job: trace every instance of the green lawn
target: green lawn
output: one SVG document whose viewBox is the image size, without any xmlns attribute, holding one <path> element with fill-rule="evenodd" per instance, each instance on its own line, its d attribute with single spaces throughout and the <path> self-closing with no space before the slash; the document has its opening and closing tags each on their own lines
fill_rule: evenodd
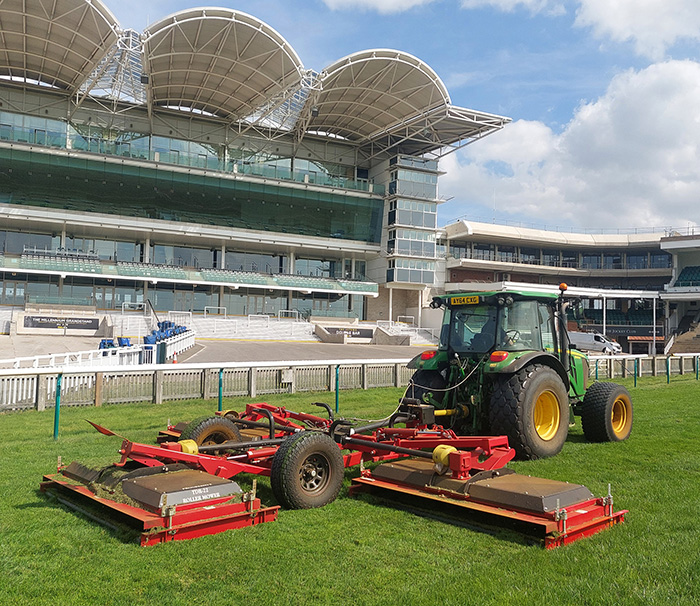
<svg viewBox="0 0 700 606">
<path fill-rule="evenodd" d="M 99 435 L 83 420 L 87 418 L 138 441 L 151 442 L 168 421 L 188 420 L 215 410 L 215 401 L 62 409 L 59 441 L 52 440 L 53 411 L 0 414 L 0 605 L 159 604 L 225 606 L 233 604 L 458 604 L 462 605 L 655 604 L 700 604 L 700 476 L 697 447 L 700 430 L 700 384 L 690 377 L 678 377 L 668 387 L 663 379 L 643 379 L 632 391 L 636 414 L 632 438 L 618 445 L 585 443 L 579 426 L 572 429 L 562 454 L 549 460 L 512 463 L 517 472 L 584 484 L 600 497 L 611 482 L 616 508 L 630 509 L 625 523 L 587 539 L 549 552 L 502 535 L 477 532 L 394 508 L 373 497 L 350 498 L 346 490 L 357 469 L 347 470 L 345 486 L 338 500 L 323 509 L 280 512 L 279 521 L 193 540 L 143 548 L 52 501 L 37 490 L 42 474 L 55 471 L 57 456 L 100 467 L 115 461 L 120 440 Z M 378 419 L 393 410 L 401 390 L 386 389 L 341 393 L 341 414 Z M 332 394 L 306 394 L 269 397 L 267 401 L 310 412 L 319 411 L 308 402 L 333 399 Z M 258 480 L 263 503 L 274 504 L 267 478 Z M 226 401 L 227 407 L 240 408 L 246 399 Z"/>
</svg>

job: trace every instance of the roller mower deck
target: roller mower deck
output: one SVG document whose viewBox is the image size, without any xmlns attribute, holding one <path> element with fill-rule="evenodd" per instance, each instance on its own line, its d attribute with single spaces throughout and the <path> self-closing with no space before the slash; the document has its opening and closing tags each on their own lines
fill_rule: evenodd
<svg viewBox="0 0 700 606">
<path fill-rule="evenodd" d="M 279 506 L 264 507 L 254 493 L 244 493 L 236 482 L 191 469 L 173 468 L 145 468 L 156 473 L 143 475 L 121 481 L 120 500 L 96 495 L 94 488 L 100 473 L 73 462 L 58 474 L 45 476 L 40 486 L 42 491 L 54 494 L 60 502 L 108 526 L 124 525 L 138 532 L 140 545 L 145 546 L 173 540 L 184 540 L 276 520 Z"/>
<path fill-rule="evenodd" d="M 464 521 L 479 526 L 512 530 L 534 542 L 540 542 L 547 548 L 553 548 L 596 533 L 624 520 L 625 511 L 613 512 L 612 496 L 597 498 L 584 486 L 518 474 L 507 468 L 476 474 L 466 481 L 455 480 L 447 475 L 438 475 L 430 463 L 419 459 L 408 459 L 392 463 L 386 463 L 352 481 L 351 494 L 369 492 L 391 499 L 415 504 L 434 515 L 445 513 L 445 518 Z"/>
<path fill-rule="evenodd" d="M 250 405 L 242 415 L 231 415 L 226 423 L 236 425 L 234 439 L 219 443 L 178 440 L 185 426 L 171 426 L 159 435 L 159 445 L 140 444 L 123 438 L 120 462 L 97 471 L 75 462 L 58 468 L 59 473 L 45 476 L 40 488 L 55 495 L 60 501 L 108 525 L 115 520 L 139 531 L 141 545 L 191 538 L 276 520 L 279 506 L 264 507 L 253 491 L 246 494 L 232 478 L 241 472 L 269 476 L 276 499 L 287 508 L 318 507 L 334 500 L 342 485 L 344 468 L 360 464 L 361 476 L 353 480 L 349 494 L 376 493 L 394 501 L 410 501 L 433 513 L 447 510 L 448 517 L 475 526 L 504 527 L 551 548 L 583 538 L 623 521 L 626 511 L 613 512 L 612 495 L 596 499 L 585 486 L 520 475 L 505 467 L 515 454 L 504 436 L 460 436 L 432 423 L 424 407 L 407 405 L 387 422 L 360 426 L 344 419 L 334 420 L 328 408 L 328 419 L 262 404 Z M 372 472 L 364 468 L 365 462 L 381 462 Z M 118 435 L 93 423 L 95 429 L 108 436 Z"/>
</svg>

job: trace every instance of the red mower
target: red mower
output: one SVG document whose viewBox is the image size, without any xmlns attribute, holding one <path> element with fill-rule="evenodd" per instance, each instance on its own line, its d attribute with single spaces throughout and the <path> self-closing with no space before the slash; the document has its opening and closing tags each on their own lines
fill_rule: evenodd
<svg viewBox="0 0 700 606">
<path fill-rule="evenodd" d="M 320 507 L 335 500 L 341 488 L 346 467 L 360 465 L 360 476 L 352 481 L 350 495 L 374 492 L 394 500 L 411 501 L 427 511 L 448 510 L 447 515 L 479 525 L 508 527 L 550 548 L 585 537 L 624 520 L 625 511 L 614 512 L 612 497 L 595 498 L 584 486 L 520 475 L 504 466 L 516 455 L 505 436 L 461 436 L 435 423 L 434 407 L 406 397 L 392 416 L 373 422 L 335 418 L 327 404 L 316 404 L 327 410 L 325 418 L 263 403 L 248 405 L 242 414 L 232 410 L 171 427 L 159 433 L 157 445 L 140 444 L 123 438 L 119 462 L 97 471 L 74 462 L 64 467 L 59 464 L 58 474 L 45 476 L 40 489 L 56 494 L 62 502 L 76 508 L 85 504 L 108 512 L 108 519 L 125 522 L 139 531 L 141 545 L 191 538 L 277 519 L 279 506 L 264 507 L 256 496 L 255 481 L 251 492 L 245 493 L 232 478 L 241 473 L 269 476 L 273 494 L 282 507 L 297 509 Z M 93 423 L 97 430 L 108 436 L 119 435 Z M 363 464 L 379 462 L 370 472 Z"/>
</svg>

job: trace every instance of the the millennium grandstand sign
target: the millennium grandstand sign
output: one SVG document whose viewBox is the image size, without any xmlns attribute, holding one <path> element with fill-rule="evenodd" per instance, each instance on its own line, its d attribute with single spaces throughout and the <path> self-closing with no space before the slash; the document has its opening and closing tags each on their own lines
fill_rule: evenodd
<svg viewBox="0 0 700 606">
<path fill-rule="evenodd" d="M 96 331 L 99 327 L 99 318 L 72 317 L 50 316 L 24 315 L 24 327 L 38 329 L 54 329 L 87 330 Z"/>
</svg>

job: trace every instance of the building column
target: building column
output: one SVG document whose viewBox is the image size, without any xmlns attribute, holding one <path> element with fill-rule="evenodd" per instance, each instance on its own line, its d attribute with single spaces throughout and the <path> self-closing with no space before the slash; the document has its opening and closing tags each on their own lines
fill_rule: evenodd
<svg viewBox="0 0 700 606">
<path fill-rule="evenodd" d="M 422 325 L 422 290 L 418 290 L 418 305 L 417 310 L 418 308 L 417 326 L 420 328 Z"/>
<path fill-rule="evenodd" d="M 221 269 L 225 269 L 226 267 L 226 245 L 222 243 L 220 254 L 221 254 L 221 258 L 219 264 L 219 268 Z"/>
<path fill-rule="evenodd" d="M 606 298 L 607 297 L 603 296 L 602 301 L 602 334 L 606 336 Z"/>
<path fill-rule="evenodd" d="M 150 236 L 145 237 L 144 246 L 144 251 L 143 256 L 145 264 L 146 263 L 150 263 Z"/>
<path fill-rule="evenodd" d="M 388 288 L 389 294 L 389 303 L 388 318 L 389 322 L 393 322 L 393 288 Z"/>
</svg>

